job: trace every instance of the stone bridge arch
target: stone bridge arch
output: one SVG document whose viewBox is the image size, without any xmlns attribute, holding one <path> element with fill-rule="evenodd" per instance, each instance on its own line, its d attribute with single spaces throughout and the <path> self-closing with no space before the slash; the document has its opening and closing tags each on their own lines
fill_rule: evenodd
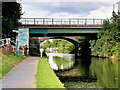
<svg viewBox="0 0 120 90">
<path fill-rule="evenodd" d="M 73 37 L 65 37 L 67 36 L 63 37 L 65 36 L 61 36 L 59 37 L 30 37 L 30 41 L 29 39 L 30 43 L 29 42 L 30 47 L 29 49 L 30 53 L 32 49 L 31 50 L 31 46 L 32 48 L 36 49 L 33 51 L 39 52 L 39 50 L 40 49 L 36 50 L 38 48 L 40 48 L 39 45 L 40 44 L 39 41 L 44 41 L 50 39 L 63 39 L 68 41 L 74 44 L 75 48 L 75 50 L 78 50 L 78 37 L 74 36 L 76 37 L 71 36 Z M 38 41 L 35 47 L 35 45 L 31 45 L 33 44 L 31 43 L 36 41 Z M 74 51 L 74 53 L 76 52 L 78 51 Z M 31 42 L 31 41 L 32 41 L 33 42 Z"/>
<path fill-rule="evenodd" d="M 53 39 L 63 39 L 68 41 L 74 44 L 76 48 L 77 45 L 78 47 L 78 37 L 68 37 L 64 36 L 66 37 L 62 36 L 57 36 L 59 37 L 38 37 L 39 40 L 43 40 L 44 42 L 44 40 Z"/>
</svg>

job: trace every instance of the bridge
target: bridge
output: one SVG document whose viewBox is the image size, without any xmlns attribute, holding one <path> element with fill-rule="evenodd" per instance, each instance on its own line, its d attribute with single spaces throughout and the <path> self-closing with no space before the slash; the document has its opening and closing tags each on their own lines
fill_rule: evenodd
<svg viewBox="0 0 120 90">
<path fill-rule="evenodd" d="M 55 39 L 55 38 L 59 38 L 67 40 L 71 42 L 77 46 L 78 42 L 77 44 L 77 39 L 74 39 L 75 37 L 80 36 L 89 36 L 93 38 L 96 38 L 97 34 L 97 33 L 101 32 L 102 25 L 105 19 L 88 19 L 72 18 L 22 18 L 21 20 L 20 18 L 20 23 L 21 21 L 22 25 L 18 27 L 21 28 L 25 29 L 22 31 L 20 31 L 27 35 L 29 36 L 27 37 L 38 37 L 42 38 L 44 37 L 48 37 L 52 38 L 51 37 Z M 23 42 L 20 42 L 20 46 L 21 44 L 23 45 L 22 43 L 24 43 L 24 45 L 26 45 L 32 44 L 31 43 L 31 39 L 29 43 L 29 39 L 26 40 L 25 40 L 23 40 Z M 26 35 L 19 34 L 20 39 L 21 38 Z M 25 43 L 25 41 L 26 41 L 26 44 Z"/>
<path fill-rule="evenodd" d="M 92 33 L 97 33 L 101 31 L 102 25 L 105 19 L 87 19 L 71 18 L 22 18 L 20 21 L 22 24 L 23 25 L 18 28 L 29 28 L 30 37 L 31 36 L 37 36 L 35 35 L 39 36 L 40 34 L 42 35 L 43 33 L 48 35 L 49 36 L 53 36 L 54 32 L 58 37 L 58 35 L 67 33 L 69 35 L 71 33 L 77 34 L 79 33 L 83 34 L 87 33 L 85 34 Z"/>
</svg>

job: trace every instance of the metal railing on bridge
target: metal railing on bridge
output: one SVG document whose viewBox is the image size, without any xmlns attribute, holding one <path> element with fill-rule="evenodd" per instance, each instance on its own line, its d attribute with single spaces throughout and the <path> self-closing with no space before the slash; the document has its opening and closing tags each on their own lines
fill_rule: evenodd
<svg viewBox="0 0 120 90">
<path fill-rule="evenodd" d="M 60 18 L 62 19 L 58 18 L 23 18 L 19 20 L 21 21 L 20 22 L 24 25 L 102 25 L 105 19 L 86 19 L 72 18 Z"/>
</svg>

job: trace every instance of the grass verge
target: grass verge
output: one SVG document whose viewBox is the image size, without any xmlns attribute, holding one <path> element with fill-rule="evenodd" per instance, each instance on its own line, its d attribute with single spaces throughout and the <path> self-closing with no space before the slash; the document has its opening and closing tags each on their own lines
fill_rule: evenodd
<svg viewBox="0 0 120 90">
<path fill-rule="evenodd" d="M 64 88 L 64 85 L 63 85 L 55 74 L 51 67 L 50 66 L 48 61 L 47 58 L 43 57 L 41 58 L 40 58 L 38 63 L 37 70 L 37 76 L 36 74 L 37 82 L 37 88 Z"/>
<path fill-rule="evenodd" d="M 14 67 L 26 57 L 21 56 L 17 56 L 17 57 L 10 53 L 11 54 L 2 54 L 2 77 L 4 77 L 9 71 L 13 69 L 13 67 Z"/>
</svg>

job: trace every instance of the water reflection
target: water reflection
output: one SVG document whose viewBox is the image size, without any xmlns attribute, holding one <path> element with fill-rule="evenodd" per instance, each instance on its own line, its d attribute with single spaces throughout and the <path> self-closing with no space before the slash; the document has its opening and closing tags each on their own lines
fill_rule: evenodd
<svg viewBox="0 0 120 90">
<path fill-rule="evenodd" d="M 77 68 L 79 72 L 77 73 L 80 73 L 82 77 L 83 76 L 88 76 L 89 78 L 89 69 L 91 62 L 90 58 L 80 58 L 76 60 L 78 64 L 77 67 Z"/>
<path fill-rule="evenodd" d="M 97 84 L 98 82 L 100 87 L 111 88 L 117 88 L 118 86 L 118 61 L 117 60 L 113 60 L 105 59 L 92 58 L 91 61 L 90 70 L 89 75 L 91 75 L 91 77 L 97 77 Z"/>
<path fill-rule="evenodd" d="M 49 63 L 52 69 L 54 70 L 58 70 L 58 66 L 56 64 L 53 60 L 53 56 L 51 56 L 53 55 L 49 56 Z"/>
<path fill-rule="evenodd" d="M 71 88 L 91 88 L 89 87 L 96 88 L 117 88 L 118 86 L 118 60 L 101 59 L 97 58 L 80 58 L 76 60 L 74 57 L 74 55 L 70 55 L 56 54 L 49 54 L 49 62 L 51 67 L 55 70 L 64 70 L 65 68 L 65 71 L 60 71 L 56 72 L 56 75 L 60 77 L 58 78 L 64 83 L 66 87 Z M 119 75 L 120 77 L 120 72 Z"/>
<path fill-rule="evenodd" d="M 62 70 L 71 69 L 69 68 L 73 67 L 74 63 L 75 63 L 74 58 L 75 60 L 75 55 L 73 54 L 69 54 L 55 53 L 47 53 L 47 56 L 49 56 L 49 63 L 53 70 Z"/>
</svg>

